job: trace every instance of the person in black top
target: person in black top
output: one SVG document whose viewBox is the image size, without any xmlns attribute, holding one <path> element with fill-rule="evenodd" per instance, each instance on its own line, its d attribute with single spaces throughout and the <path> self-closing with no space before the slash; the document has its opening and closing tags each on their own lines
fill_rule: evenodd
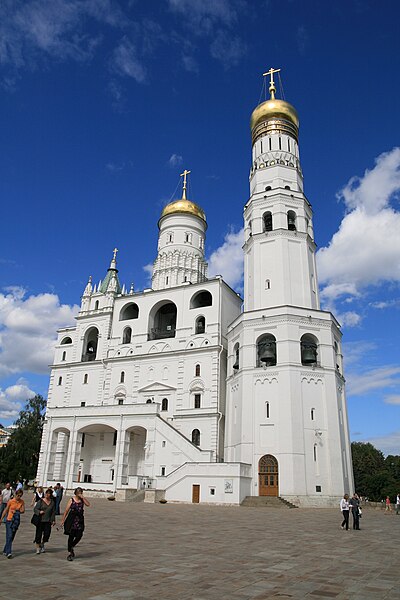
<svg viewBox="0 0 400 600">
<path fill-rule="evenodd" d="M 358 530 L 360 529 L 359 522 L 360 517 L 359 512 L 360 501 L 358 496 L 355 492 L 349 503 L 351 509 L 353 521 L 353 528 L 354 530 Z"/>
</svg>

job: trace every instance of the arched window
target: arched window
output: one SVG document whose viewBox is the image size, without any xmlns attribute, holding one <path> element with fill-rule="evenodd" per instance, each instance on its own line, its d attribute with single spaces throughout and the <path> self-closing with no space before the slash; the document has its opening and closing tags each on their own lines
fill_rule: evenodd
<svg viewBox="0 0 400 600">
<path fill-rule="evenodd" d="M 313 452 L 314 462 L 318 461 L 317 460 L 317 444 L 314 444 Z"/>
<path fill-rule="evenodd" d="M 205 333 L 205 318 L 204 316 L 200 316 L 196 319 L 195 326 L 195 334 L 201 334 Z"/>
<path fill-rule="evenodd" d="M 146 402 L 146 404 L 151 404 L 152 402 L 152 400 L 151 399 L 147 399 Z"/>
<path fill-rule="evenodd" d="M 65 361 L 66 359 L 66 352 L 64 351 L 62 355 L 62 361 Z"/>
<path fill-rule="evenodd" d="M 197 446 L 199 447 L 200 445 L 200 432 L 198 429 L 194 429 L 192 432 L 192 443 Z"/>
<path fill-rule="evenodd" d="M 263 214 L 263 231 L 265 232 L 274 230 L 273 229 L 272 213 L 269 211 L 268 211 Z"/>
<path fill-rule="evenodd" d="M 120 375 L 120 383 L 124 383 L 125 381 L 125 373 L 123 370 Z"/>
<path fill-rule="evenodd" d="M 85 334 L 83 346 L 82 357 L 82 362 L 92 361 L 96 360 L 98 341 L 98 337 L 99 333 L 97 327 L 90 327 Z"/>
<path fill-rule="evenodd" d="M 297 230 L 296 223 L 296 214 L 294 211 L 290 210 L 287 213 L 287 218 L 288 230 L 291 231 L 295 231 Z"/>
<path fill-rule="evenodd" d="M 265 191 L 271 191 L 272 187 L 271 189 L 271 186 L 267 186 L 266 188 L 265 186 Z"/>
<path fill-rule="evenodd" d="M 150 313 L 149 322 L 149 328 L 148 339 L 151 340 L 162 339 L 175 337 L 176 331 L 177 309 L 176 305 L 170 301 L 161 305 L 157 310 L 154 306 Z"/>
<path fill-rule="evenodd" d="M 257 366 L 259 367 L 263 366 L 267 367 L 271 366 L 275 366 L 277 363 L 276 338 L 271 334 L 265 334 L 260 337 L 257 341 Z"/>
<path fill-rule="evenodd" d="M 61 345 L 72 344 L 72 340 L 71 337 L 66 337 L 61 341 Z"/>
<path fill-rule="evenodd" d="M 239 343 L 236 343 L 234 347 L 234 361 L 233 368 L 235 371 L 239 369 L 240 367 L 239 359 L 240 357 Z"/>
<path fill-rule="evenodd" d="M 197 293 L 193 296 L 190 302 L 190 309 L 193 309 L 202 307 L 211 306 L 212 304 L 212 296 L 210 292 L 206 290 Z"/>
<path fill-rule="evenodd" d="M 291 189 L 290 186 L 287 185 L 283 188 L 286 190 L 290 190 Z"/>
<path fill-rule="evenodd" d="M 127 320 L 138 319 L 139 315 L 139 308 L 136 303 L 129 303 L 123 307 L 120 313 L 119 320 L 121 321 L 123 320 Z"/>
<path fill-rule="evenodd" d="M 98 310 L 99 306 L 99 302 L 100 301 L 96 300 L 95 305 L 95 310 Z"/>
<path fill-rule="evenodd" d="M 58 385 L 61 386 L 62 384 L 62 379 L 61 375 L 58 379 Z"/>
<path fill-rule="evenodd" d="M 88 383 L 88 374 L 84 374 L 84 378 L 83 383 L 86 384 Z"/>
<path fill-rule="evenodd" d="M 195 393 L 194 396 L 194 407 L 195 409 L 199 409 L 201 406 L 201 394 L 199 393 Z"/>
<path fill-rule="evenodd" d="M 300 344 L 301 352 L 301 361 L 302 365 L 309 366 L 313 366 L 317 365 L 318 359 L 318 341 L 316 337 L 311 334 L 304 334 L 301 338 Z"/>
<path fill-rule="evenodd" d="M 168 399 L 163 397 L 161 405 L 161 410 L 164 411 L 168 411 Z"/>
<path fill-rule="evenodd" d="M 266 406 L 266 418 L 269 419 L 270 417 L 270 404 L 267 400 L 265 404 Z"/>
<path fill-rule="evenodd" d="M 196 364 L 195 369 L 195 376 L 198 377 L 200 376 L 201 372 L 201 368 L 200 364 Z"/>
<path fill-rule="evenodd" d="M 125 344 L 129 344 L 131 343 L 132 331 L 131 327 L 126 327 L 123 332 L 123 338 L 122 343 Z"/>
<path fill-rule="evenodd" d="M 315 410 L 316 409 L 312 408 L 310 413 L 311 419 L 312 420 L 316 419 L 315 418 Z"/>
</svg>

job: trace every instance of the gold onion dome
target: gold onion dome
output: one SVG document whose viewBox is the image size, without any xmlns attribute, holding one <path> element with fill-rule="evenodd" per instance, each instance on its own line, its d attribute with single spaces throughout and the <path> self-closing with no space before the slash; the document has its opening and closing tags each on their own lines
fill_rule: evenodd
<svg viewBox="0 0 400 600">
<path fill-rule="evenodd" d="M 290 103 L 280 99 L 275 99 L 275 94 L 276 90 L 273 78 L 274 73 L 278 73 L 281 69 L 270 69 L 264 76 L 271 75 L 270 84 L 269 88 L 270 98 L 257 106 L 253 111 L 251 117 L 250 126 L 252 134 L 253 143 L 260 137 L 265 134 L 282 133 L 293 136 L 297 141 L 298 135 L 299 123 L 299 119 L 297 111 Z"/>
<path fill-rule="evenodd" d="M 206 216 L 203 210 L 198 205 L 191 201 L 187 199 L 186 195 L 187 189 L 187 176 L 191 172 L 185 169 L 181 176 L 183 179 L 183 183 L 182 198 L 174 201 L 165 206 L 161 214 L 160 220 L 164 217 L 173 214 L 185 213 L 191 214 L 201 219 L 206 223 Z"/>
</svg>

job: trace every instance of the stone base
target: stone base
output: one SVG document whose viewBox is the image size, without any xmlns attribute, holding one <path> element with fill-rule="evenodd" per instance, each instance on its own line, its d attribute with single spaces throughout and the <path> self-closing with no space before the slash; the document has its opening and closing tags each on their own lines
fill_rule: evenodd
<svg viewBox="0 0 400 600">
<path fill-rule="evenodd" d="M 311 496 L 289 495 L 282 495 L 281 497 L 285 500 L 298 507 L 305 508 L 339 508 L 340 501 L 341 497 L 335 496 Z"/>
</svg>

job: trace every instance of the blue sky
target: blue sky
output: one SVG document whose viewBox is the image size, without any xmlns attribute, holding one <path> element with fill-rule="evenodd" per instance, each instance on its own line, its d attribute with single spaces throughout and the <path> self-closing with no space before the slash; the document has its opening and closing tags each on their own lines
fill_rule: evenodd
<svg viewBox="0 0 400 600">
<path fill-rule="evenodd" d="M 280 66 L 285 97 L 296 106 L 301 119 L 300 146 L 306 193 L 313 206 L 323 306 L 334 311 L 343 325 L 351 439 L 372 442 L 385 452 L 400 453 L 400 352 L 398 347 L 400 306 L 400 193 L 399 109 L 400 8 L 397 2 L 352 1 L 331 3 L 318 1 L 174 0 L 132 1 L 90 0 L 4 1 L 0 8 L 0 186 L 2 234 L 0 240 L 0 423 L 9 423 L 32 390 L 46 395 L 55 329 L 71 323 L 89 274 L 97 280 L 104 276 L 115 246 L 119 247 L 118 264 L 122 281 L 139 289 L 147 285 L 147 266 L 155 259 L 158 220 L 162 207 L 173 196 L 182 168 L 192 169 L 190 196 L 204 208 L 209 223 L 206 248 L 211 273 L 220 273 L 238 290 L 241 285 L 241 232 L 243 207 L 248 198 L 250 151 L 249 117 L 260 98 L 263 71 Z"/>
</svg>

